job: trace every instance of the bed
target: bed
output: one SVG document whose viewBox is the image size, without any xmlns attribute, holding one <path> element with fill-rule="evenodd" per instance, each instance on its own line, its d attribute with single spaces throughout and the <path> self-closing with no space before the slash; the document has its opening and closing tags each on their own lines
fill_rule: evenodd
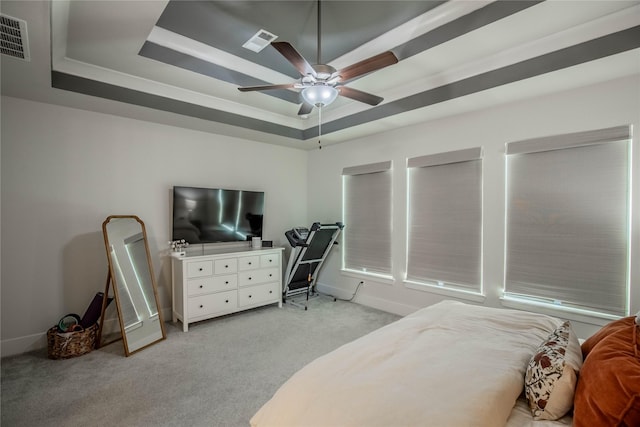
<svg viewBox="0 0 640 427">
<path fill-rule="evenodd" d="M 579 372 L 583 367 L 583 350 L 568 322 L 544 315 L 514 310 L 488 308 L 451 301 L 444 301 L 416 312 L 339 348 L 315 360 L 293 375 L 253 417 L 250 422 L 253 427 L 286 426 L 419 426 L 456 427 L 465 426 L 490 427 L 618 425 L 640 426 L 640 353 L 637 342 L 629 342 L 629 351 L 633 357 L 627 403 L 614 414 L 630 424 L 580 424 L 572 413 Z M 636 318 L 629 318 L 626 334 L 635 339 L 640 330 L 633 322 Z M 599 343 L 595 340 L 584 342 L 597 350 Z M 593 403 L 582 405 L 602 413 Z M 599 341 L 608 341 L 605 332 Z"/>
</svg>

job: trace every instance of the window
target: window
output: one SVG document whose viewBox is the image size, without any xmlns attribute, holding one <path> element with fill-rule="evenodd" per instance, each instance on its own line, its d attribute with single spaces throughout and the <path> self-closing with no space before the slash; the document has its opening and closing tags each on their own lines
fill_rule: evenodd
<svg viewBox="0 0 640 427">
<path fill-rule="evenodd" d="M 407 274 L 406 281 L 477 293 L 482 293 L 482 148 L 468 149 L 408 159 L 408 185 Z"/>
<path fill-rule="evenodd" d="M 630 126 L 619 127 L 509 143 L 506 150 L 506 195 L 505 298 L 519 298 L 563 306 L 578 310 L 622 317 L 628 313 L 629 250 Z"/>
<path fill-rule="evenodd" d="M 344 269 L 390 277 L 392 268 L 391 255 L 392 188 L 391 161 L 380 163 L 344 168 L 343 173 L 343 215 L 345 226 L 343 240 L 345 248 L 343 254 Z"/>
</svg>

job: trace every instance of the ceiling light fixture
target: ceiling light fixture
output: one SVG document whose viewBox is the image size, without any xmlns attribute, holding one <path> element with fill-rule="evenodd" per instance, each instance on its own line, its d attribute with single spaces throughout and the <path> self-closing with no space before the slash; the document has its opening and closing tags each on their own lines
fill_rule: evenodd
<svg viewBox="0 0 640 427">
<path fill-rule="evenodd" d="M 319 107 L 327 106 L 331 104 L 337 97 L 339 92 L 335 87 L 327 85 L 321 84 L 317 84 L 312 86 L 307 87 L 302 90 L 301 94 L 305 102 L 311 105 Z"/>
<path fill-rule="evenodd" d="M 312 65 L 288 42 L 284 41 L 270 43 L 283 57 L 297 69 L 301 76 L 299 81 L 290 83 L 240 87 L 237 89 L 242 92 L 290 89 L 298 89 L 302 92 L 304 101 L 298 112 L 299 117 L 308 115 L 316 104 L 328 105 L 339 95 L 373 106 L 380 104 L 384 98 L 344 85 L 350 81 L 385 67 L 398 63 L 398 59 L 392 51 L 386 51 L 337 70 L 332 66 L 321 63 L 322 41 L 321 32 L 322 26 L 321 1 L 317 0 L 317 59 L 316 64 Z M 327 98 L 321 98 L 324 91 Z"/>
<path fill-rule="evenodd" d="M 321 31 L 322 27 L 321 14 L 321 0 L 317 0 L 317 64 L 311 65 L 289 42 L 270 42 L 272 46 L 299 71 L 302 76 L 298 82 L 292 83 L 241 87 L 237 88 L 242 92 L 270 90 L 293 89 L 299 89 L 303 102 L 298 112 L 298 117 L 307 118 L 314 106 L 318 107 L 319 114 L 318 139 L 319 147 L 321 148 L 320 142 L 322 121 L 321 112 L 322 107 L 330 105 L 339 95 L 374 106 L 383 101 L 382 97 L 376 96 L 344 85 L 346 82 L 377 70 L 397 63 L 398 59 L 393 52 L 387 51 L 338 70 L 331 66 L 321 62 Z"/>
</svg>

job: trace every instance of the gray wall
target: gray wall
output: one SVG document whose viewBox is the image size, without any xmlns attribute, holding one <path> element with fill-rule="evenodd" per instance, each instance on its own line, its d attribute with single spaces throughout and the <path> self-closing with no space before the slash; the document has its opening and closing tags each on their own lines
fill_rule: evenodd
<svg viewBox="0 0 640 427">
<path fill-rule="evenodd" d="M 44 333 L 64 315 L 73 312 L 82 315 L 96 292 L 104 290 L 107 271 L 107 262 L 101 228 L 103 220 L 110 214 L 136 214 L 144 221 L 147 229 L 161 305 L 166 319 L 171 305 L 170 265 L 166 256 L 171 229 L 171 189 L 173 185 L 230 188 L 265 191 L 265 222 L 264 238 L 285 245 L 284 231 L 307 220 L 306 173 L 307 153 L 303 151 L 102 114 L 39 103 L 2 96 L 2 177 L 1 224 L 2 254 L 1 335 L 3 356 L 45 346 Z"/>
<path fill-rule="evenodd" d="M 334 220 L 342 215 L 342 189 L 341 172 L 344 167 L 393 160 L 393 239 L 392 252 L 394 280 L 390 282 L 341 272 L 341 254 L 339 246 L 332 253 L 319 278 L 321 289 L 342 297 L 350 297 L 360 280 L 365 280 L 365 286 L 360 288 L 355 301 L 403 315 L 446 298 L 451 298 L 494 307 L 503 307 L 500 298 L 503 281 L 504 247 L 504 143 L 537 137 L 631 124 L 637 132 L 633 146 L 633 219 L 631 289 L 631 312 L 636 313 L 640 308 L 640 193 L 640 145 L 637 134 L 640 124 L 640 77 L 634 76 L 579 89 L 571 90 L 455 116 L 429 121 L 422 124 L 383 133 L 310 152 L 309 159 L 309 194 L 315 194 L 309 201 L 309 215 L 320 220 Z M 484 210 L 483 215 L 483 268 L 484 298 L 461 299 L 459 293 L 437 293 L 436 289 L 416 290 L 404 285 L 406 235 L 406 158 L 467 148 L 484 146 L 483 175 Z M 577 331 L 581 336 L 588 336 L 606 320 L 552 311 L 548 313 L 574 320 Z"/>
</svg>

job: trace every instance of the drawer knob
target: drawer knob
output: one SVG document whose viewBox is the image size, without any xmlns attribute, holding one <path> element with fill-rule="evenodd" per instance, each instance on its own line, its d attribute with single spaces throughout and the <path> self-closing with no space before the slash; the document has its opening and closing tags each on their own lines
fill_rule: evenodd
<svg viewBox="0 0 640 427">
<path fill-rule="evenodd" d="M 252 278 L 250 277 L 248 277 L 248 280 L 252 280 Z"/>
<path fill-rule="evenodd" d="M 199 268 L 199 271 L 203 271 L 203 268 Z"/>
<path fill-rule="evenodd" d="M 228 298 L 226 301 L 225 299 L 225 303 L 229 303 L 229 302 Z"/>
<path fill-rule="evenodd" d="M 203 308 L 203 305 L 198 306 L 201 308 Z"/>
<path fill-rule="evenodd" d="M 252 295 L 248 295 L 248 298 L 252 298 Z"/>
<path fill-rule="evenodd" d="M 252 262 L 248 262 L 248 265 L 252 265 Z"/>
<path fill-rule="evenodd" d="M 229 266 L 227 265 L 225 265 L 225 268 L 229 268 Z"/>
<path fill-rule="evenodd" d="M 225 284 L 229 284 L 229 281 L 225 281 Z"/>
<path fill-rule="evenodd" d="M 274 275 L 270 274 L 269 273 L 269 277 L 272 277 Z"/>
<path fill-rule="evenodd" d="M 200 285 L 199 288 L 202 289 L 203 287 L 203 285 Z"/>
<path fill-rule="evenodd" d="M 269 293 L 272 294 L 273 292 L 274 291 L 270 290 Z"/>
<path fill-rule="evenodd" d="M 269 262 L 272 262 L 271 258 L 270 260 L 269 258 Z"/>
</svg>

